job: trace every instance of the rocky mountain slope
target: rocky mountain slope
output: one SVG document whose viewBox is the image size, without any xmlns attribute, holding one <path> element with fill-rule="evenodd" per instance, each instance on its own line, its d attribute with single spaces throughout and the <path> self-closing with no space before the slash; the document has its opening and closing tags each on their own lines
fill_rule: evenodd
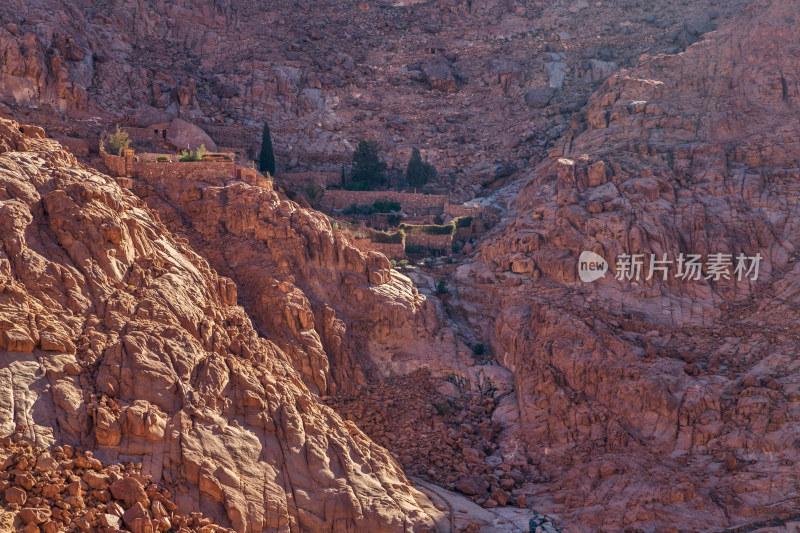
<svg viewBox="0 0 800 533">
<path fill-rule="evenodd" d="M 356 530 L 384 531 L 433 530 L 438 511 L 405 480 L 402 472 L 390 455 L 310 394 L 292 360 L 276 344 L 257 335 L 243 309 L 236 305 L 237 285 L 217 273 L 181 239 L 171 234 L 141 200 L 118 186 L 113 180 L 83 166 L 39 130 L 2 119 L 0 127 L 0 344 L 2 392 L 0 426 L 5 435 L 19 429 L 21 438 L 43 447 L 67 444 L 92 449 L 96 458 L 115 463 L 130 460 L 142 463 L 142 473 L 172 492 L 176 505 L 187 512 L 201 511 L 219 523 L 239 531 Z"/>
<path fill-rule="evenodd" d="M 798 121 L 800 62 L 796 5 L 785 0 L 750 5 L 741 18 L 725 24 L 681 55 L 642 57 L 637 67 L 613 74 L 593 96 L 545 162 L 531 170 L 506 222 L 483 242 L 476 261 L 459 269 L 462 306 L 475 328 L 482 328 L 497 358 L 513 372 L 521 413 L 519 432 L 531 458 L 548 481 L 537 488 L 537 508 L 593 530 L 666 527 L 688 530 L 725 527 L 790 514 L 797 504 L 796 439 L 800 413 L 796 329 L 797 267 Z M 672 264 L 666 281 L 658 274 L 646 281 L 651 253 L 661 260 L 665 252 L 674 262 L 680 254 L 731 254 L 730 279 L 716 279 L 706 266 L 698 280 L 677 278 L 677 264 Z M 578 255 L 588 249 L 606 258 L 612 272 L 592 284 L 577 278 Z M 640 280 L 614 278 L 617 258 L 622 254 L 646 254 Z M 738 254 L 762 257 L 758 279 L 733 275 Z"/>
<path fill-rule="evenodd" d="M 430 295 L 431 279 L 399 275 L 380 254 L 361 254 L 320 214 L 299 207 L 268 187 L 236 182 L 134 180 L 131 193 L 77 161 L 34 128 L 3 120 L 0 138 L 0 380 L 0 428 L 44 447 L 64 443 L 84 446 L 112 465 L 141 457 L 143 475 L 170 491 L 179 507 L 236 529 L 397 531 L 441 527 L 443 514 L 407 483 L 401 468 L 483 504 L 531 506 L 569 531 L 661 531 L 750 530 L 797 516 L 798 372 L 797 289 L 800 26 L 793 1 L 715 2 L 451 1 L 268 3 L 239 1 L 107 3 L 35 1 L 0 5 L 0 90 L 4 112 L 52 126 L 59 135 L 95 138 L 114 119 L 141 126 L 179 116 L 198 123 L 225 142 L 254 143 L 264 119 L 271 120 L 282 169 L 335 166 L 358 139 L 376 136 L 395 168 L 419 145 L 445 175 L 439 186 L 461 199 L 484 193 L 483 187 L 511 183 L 486 201 L 509 210 L 448 281 L 453 294 L 444 302 Z M 759 279 L 715 279 L 707 267 L 696 280 L 679 279 L 673 262 L 666 278 L 645 278 L 651 253 L 674 260 L 680 254 L 761 256 Z M 592 284 L 579 281 L 576 266 L 583 250 L 605 257 L 613 271 Z M 642 279 L 614 279 L 616 259 L 623 254 L 643 254 Z M 488 349 L 480 356 L 465 345 L 481 340 Z"/>
<path fill-rule="evenodd" d="M 224 184 L 202 178 L 179 180 L 142 177 L 133 180 L 133 189 L 174 233 L 187 236 L 194 249 L 200 251 L 216 270 L 231 277 L 241 289 L 240 300 L 260 332 L 277 343 L 288 353 L 310 390 L 323 395 L 352 390 L 367 383 L 366 378 L 402 374 L 422 367 L 457 370 L 472 353 L 445 324 L 440 301 L 422 295 L 407 277 L 394 270 L 386 257 L 373 251 L 365 255 L 352 245 L 343 232 L 334 230 L 325 214 L 302 208 L 270 188 L 239 182 Z"/>
<path fill-rule="evenodd" d="M 205 127 L 220 145 L 257 148 L 264 119 L 271 121 L 279 169 L 328 167 L 336 172 L 360 139 L 377 138 L 390 166 L 402 170 L 415 146 L 438 167 L 444 189 L 466 199 L 480 193 L 483 187 L 519 169 L 538 163 L 551 143 L 568 128 L 570 115 L 582 107 L 591 91 L 617 69 L 635 65 L 642 53 L 678 52 L 729 17 L 739 14 L 746 2 L 670 2 L 554 0 L 491 0 L 476 2 L 465 0 L 344 2 L 339 0 L 285 2 L 240 0 L 93 2 L 14 1 L 0 5 L 0 66 L 0 93 L 16 114 L 46 127 L 50 133 L 96 139 L 112 119 L 143 127 L 179 116 Z"/>
<path fill-rule="evenodd" d="M 8 510 L 0 509 L 0 531 L 22 530 L 26 533 L 41 531 L 48 533 L 77 528 L 82 531 L 95 530 L 166 531 L 176 528 L 207 533 L 228 531 L 200 513 L 182 514 L 177 510 L 171 491 L 159 488 L 148 476 L 141 474 L 141 464 L 136 465 L 129 461 L 122 465 L 105 465 L 88 450 L 77 450 L 68 445 L 57 446 L 50 451 L 32 445 L 23 438 L 21 433 L 16 433 L 12 439 L 7 437 L 1 442 L 0 485 Z"/>
</svg>

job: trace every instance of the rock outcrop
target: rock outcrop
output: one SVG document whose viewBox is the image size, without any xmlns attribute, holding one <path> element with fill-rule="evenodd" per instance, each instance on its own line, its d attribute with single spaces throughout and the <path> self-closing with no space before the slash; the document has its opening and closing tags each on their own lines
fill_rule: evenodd
<svg viewBox="0 0 800 533">
<path fill-rule="evenodd" d="M 522 168 L 544 156 L 550 144 L 568 129 L 571 112 L 578 110 L 601 81 L 618 69 L 634 66 L 641 54 L 675 51 L 706 36 L 711 27 L 738 13 L 749 2 L 701 0 L 693 2 L 546 2 L 445 0 L 433 2 L 353 2 L 341 0 L 282 2 L 265 11 L 259 3 L 224 0 L 143 0 L 100 13 L 92 3 L 65 4 L 55 0 L 6 1 L 0 7 L 0 93 L 19 118 L 30 111 L 38 124 L 79 137 L 97 137 L 104 122 L 126 119 L 143 128 L 179 117 L 204 129 L 218 145 L 257 157 L 263 122 L 270 121 L 279 169 L 338 171 L 360 139 L 376 138 L 391 169 L 403 170 L 414 147 L 422 149 L 439 171 L 438 189 L 467 199 L 481 192 L 463 171 L 479 164 L 502 163 Z M 528 108 L 525 97 L 531 88 L 555 86 L 553 98 L 528 100 L 538 105 Z"/>
<path fill-rule="evenodd" d="M 177 149 L 194 151 L 203 146 L 207 150 L 212 152 L 217 150 L 217 145 L 201 128 L 182 119 L 176 118 L 171 122 L 169 127 L 166 132 L 166 140 Z"/>
<path fill-rule="evenodd" d="M 578 115 L 547 161 L 532 170 L 503 227 L 484 240 L 475 262 L 458 269 L 461 304 L 475 329 L 482 330 L 496 358 L 513 371 L 520 409 L 519 431 L 531 461 L 547 480 L 532 491 L 533 506 L 589 530 L 721 528 L 790 514 L 796 486 L 797 430 L 800 419 L 797 354 L 797 318 L 798 182 L 800 45 L 795 4 L 777 0 L 747 9 L 742 19 L 727 22 L 679 55 L 642 57 L 639 66 L 612 74 Z M 707 264 L 697 280 L 677 278 L 677 264 L 670 264 L 666 281 L 659 272 L 647 280 L 651 254 L 676 261 L 679 254 L 700 254 L 705 264 L 713 253 L 732 254 L 729 278 L 717 277 Z M 577 257 L 587 249 L 605 257 L 612 271 L 592 284 L 578 279 Z M 614 277 L 621 254 L 644 254 L 646 260 L 639 280 Z M 733 273 L 738 255 L 761 256 L 759 277 L 738 276 Z M 498 312 L 485 301 L 502 302 Z"/>
<path fill-rule="evenodd" d="M 220 184 L 219 180 L 198 178 L 181 180 L 144 176 L 134 181 L 134 190 L 173 232 L 184 235 L 216 270 L 232 278 L 242 290 L 238 296 L 260 332 L 277 343 L 289 356 L 309 389 L 322 395 L 351 390 L 366 384 L 366 378 L 405 374 L 424 366 L 436 370 L 456 369 L 470 351 L 441 320 L 441 304 L 421 294 L 408 278 L 393 269 L 384 254 L 360 252 L 343 232 L 334 230 L 324 214 L 304 208 L 268 187 L 239 182 Z"/>
<path fill-rule="evenodd" d="M 240 531 L 386 531 L 435 530 L 438 513 L 424 496 L 412 488 L 391 456 L 310 394 L 292 360 L 273 342 L 257 335 L 243 309 L 236 305 L 237 287 L 230 279 L 218 275 L 183 239 L 172 235 L 142 201 L 109 178 L 81 165 L 40 130 L 0 120 L 0 427 L 5 436 L 20 428 L 22 438 L 38 446 L 71 445 L 92 450 L 96 458 L 114 465 L 129 460 L 142 463 L 141 473 L 171 492 L 178 507 L 185 512 L 200 511 L 221 525 Z M 114 498 L 123 500 L 134 521 L 147 516 L 148 508 L 129 510 L 140 504 L 136 488 L 110 486 Z M 281 304 L 264 312 L 284 313 Z"/>
<path fill-rule="evenodd" d="M 0 4 L 0 109 L 56 126 L 65 140 L 97 136 L 113 120 L 142 128 L 178 117 L 203 128 L 218 145 L 255 154 L 264 120 L 271 124 L 280 168 L 339 171 L 359 139 L 377 138 L 393 173 L 404 166 L 412 147 L 426 147 L 442 179 L 431 187 L 463 200 L 509 184 L 484 202 L 506 210 L 504 219 L 448 279 L 449 298 L 430 298 L 435 281 L 415 272 L 416 287 L 378 254 L 358 252 L 326 219 L 264 185 L 193 178 L 177 181 L 146 177 L 131 181 L 133 194 L 81 164 L 37 128 L 0 121 L 0 435 L 17 434 L 41 448 L 79 444 L 111 466 L 133 459 L 153 484 L 169 491 L 180 511 L 202 511 L 204 518 L 239 531 L 398 531 L 435 529 L 442 515 L 404 479 L 400 466 L 490 507 L 532 506 L 573 531 L 747 530 L 796 515 L 800 382 L 795 356 L 800 346 L 798 295 L 800 104 L 800 20 L 792 0 L 665 2 L 528 2 L 514 1 L 284 2 L 265 15 L 256 3 L 202 0 L 130 3 L 105 14 L 91 4 L 34 0 Z M 42 502 L 29 503 L 39 481 L 15 460 L 14 487 L 1 475 L 6 506 L 30 508 L 20 520 L 36 523 Z M 693 280 L 677 277 L 678 255 L 731 256 L 727 278 L 705 266 Z M 134 525 L 156 513 L 125 480 L 111 494 Z M 581 282 L 576 262 L 584 250 L 603 256 L 613 271 L 592 282 Z M 488 393 L 455 385 L 484 371 L 497 375 L 501 390 Z M 733 273 L 739 256 L 762 258 L 758 277 Z M 615 275 L 619 257 L 641 257 L 639 277 Z M 398 376 L 426 367 L 450 382 Z M 664 275 L 647 276 L 651 258 L 672 260 Z M 397 459 L 360 432 L 354 421 Z"/>
</svg>

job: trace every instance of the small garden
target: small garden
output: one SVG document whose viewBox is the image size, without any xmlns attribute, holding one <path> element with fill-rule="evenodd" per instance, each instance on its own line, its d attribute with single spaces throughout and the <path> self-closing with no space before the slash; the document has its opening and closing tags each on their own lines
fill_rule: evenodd
<svg viewBox="0 0 800 533">
<path fill-rule="evenodd" d="M 369 239 L 371 242 L 383 244 L 405 244 L 405 234 L 402 230 L 395 232 L 389 232 L 377 230 L 370 228 L 360 228 L 354 232 L 354 237 L 358 239 Z"/>
<path fill-rule="evenodd" d="M 395 213 L 401 211 L 401 205 L 399 202 L 392 200 L 384 199 L 382 200 L 378 200 L 371 204 L 361 205 L 353 203 L 342 211 L 342 214 L 347 215 L 369 215 L 379 213 Z"/>
<path fill-rule="evenodd" d="M 455 235 L 458 228 L 469 227 L 473 221 L 471 216 L 458 217 L 446 224 L 415 225 L 409 224 L 400 224 L 399 228 L 409 234 L 420 235 Z"/>
</svg>

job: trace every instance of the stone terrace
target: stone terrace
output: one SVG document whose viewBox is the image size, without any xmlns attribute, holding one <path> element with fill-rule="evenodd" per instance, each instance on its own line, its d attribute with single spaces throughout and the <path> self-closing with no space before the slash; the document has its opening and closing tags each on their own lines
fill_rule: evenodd
<svg viewBox="0 0 800 533">
<path fill-rule="evenodd" d="M 447 205 L 449 205 L 449 197 L 445 195 L 429 195 L 417 193 L 406 193 L 394 191 L 363 191 L 327 190 L 323 196 L 320 203 L 322 209 L 329 212 L 346 208 L 353 204 L 362 205 L 372 205 L 375 201 L 384 200 L 396 201 L 401 204 L 403 212 L 412 216 L 418 216 L 443 214 Z"/>
<path fill-rule="evenodd" d="M 253 169 L 239 166 L 229 161 L 171 162 L 156 162 L 140 161 L 135 158 L 132 150 L 124 157 L 111 155 L 105 152 L 101 153 L 104 162 L 111 176 L 121 179 L 138 178 L 150 180 L 180 179 L 199 179 L 207 181 L 217 181 L 221 184 L 231 180 L 240 180 L 272 190 L 272 181 Z"/>
</svg>

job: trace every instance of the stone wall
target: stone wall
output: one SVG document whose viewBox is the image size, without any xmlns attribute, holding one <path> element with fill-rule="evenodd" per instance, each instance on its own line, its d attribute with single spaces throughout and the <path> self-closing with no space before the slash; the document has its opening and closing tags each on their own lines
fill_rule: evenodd
<svg viewBox="0 0 800 533">
<path fill-rule="evenodd" d="M 128 134 L 130 140 L 135 143 L 148 143 L 157 146 L 165 144 L 165 132 L 170 127 L 170 123 L 163 123 L 159 124 L 153 124 L 147 127 L 123 126 L 120 129 Z"/>
<path fill-rule="evenodd" d="M 126 167 L 126 158 L 113 155 L 101 150 L 100 154 L 106 167 L 107 167 L 111 176 L 116 177 L 127 177 L 130 173 Z"/>
<path fill-rule="evenodd" d="M 261 187 L 268 190 L 273 190 L 273 184 L 272 180 L 262 175 L 254 169 L 245 167 L 237 167 L 237 178 L 247 183 Z"/>
<path fill-rule="evenodd" d="M 470 226 L 457 228 L 456 232 L 455 239 L 465 241 L 475 238 L 484 230 L 484 226 L 480 218 L 474 218 Z"/>
<path fill-rule="evenodd" d="M 175 163 L 159 162 L 146 162 L 136 161 L 134 165 L 134 177 L 145 179 L 164 177 L 175 179 L 197 179 L 218 178 L 237 179 L 237 166 L 232 162 L 179 162 Z"/>
<path fill-rule="evenodd" d="M 301 191 L 310 185 L 317 184 L 325 188 L 332 186 L 339 186 L 341 183 L 341 174 L 333 172 L 296 172 L 294 173 L 284 173 L 276 174 L 275 178 L 277 182 L 295 191 Z"/>
<path fill-rule="evenodd" d="M 184 162 L 156 162 L 136 161 L 134 157 L 119 157 L 101 151 L 101 155 L 110 175 L 116 177 L 126 177 L 157 181 L 164 180 L 200 180 L 212 183 L 224 184 L 234 180 L 241 180 L 247 183 L 272 190 L 272 182 L 253 169 L 239 166 L 232 162 L 222 161 Z"/>
<path fill-rule="evenodd" d="M 261 133 L 260 128 L 241 126 L 218 125 L 212 124 L 204 124 L 202 129 L 220 146 L 225 146 L 227 150 L 237 153 L 243 157 L 255 157 L 260 149 Z"/>
<path fill-rule="evenodd" d="M 444 206 L 444 214 L 448 215 L 454 218 L 466 216 L 481 217 L 482 215 L 483 208 L 476 206 L 466 206 L 459 204 L 449 204 L 449 203 Z"/>
<path fill-rule="evenodd" d="M 419 216 L 407 216 L 402 219 L 403 223 L 411 225 L 429 225 L 436 224 L 436 215 L 423 215 Z"/>
<path fill-rule="evenodd" d="M 453 236 L 449 234 L 443 235 L 432 235 L 422 234 L 418 235 L 412 234 L 406 234 L 406 245 L 419 246 L 432 250 L 443 252 L 449 252 L 452 246 L 453 240 Z"/>
<path fill-rule="evenodd" d="M 405 252 L 405 246 L 402 244 L 390 244 L 373 242 L 369 239 L 354 239 L 353 241 L 355 246 L 363 252 L 375 251 L 384 254 L 389 259 L 401 259 L 406 257 Z"/>
<path fill-rule="evenodd" d="M 406 193 L 394 191 L 363 191 L 329 190 L 322 197 L 320 204 L 323 209 L 329 211 L 336 209 L 343 209 L 353 204 L 364 205 L 369 205 L 379 200 L 394 200 L 401 204 L 403 212 L 412 216 L 421 216 L 431 214 L 442 214 L 449 201 L 448 195 L 428 195 L 417 193 Z"/>
</svg>

